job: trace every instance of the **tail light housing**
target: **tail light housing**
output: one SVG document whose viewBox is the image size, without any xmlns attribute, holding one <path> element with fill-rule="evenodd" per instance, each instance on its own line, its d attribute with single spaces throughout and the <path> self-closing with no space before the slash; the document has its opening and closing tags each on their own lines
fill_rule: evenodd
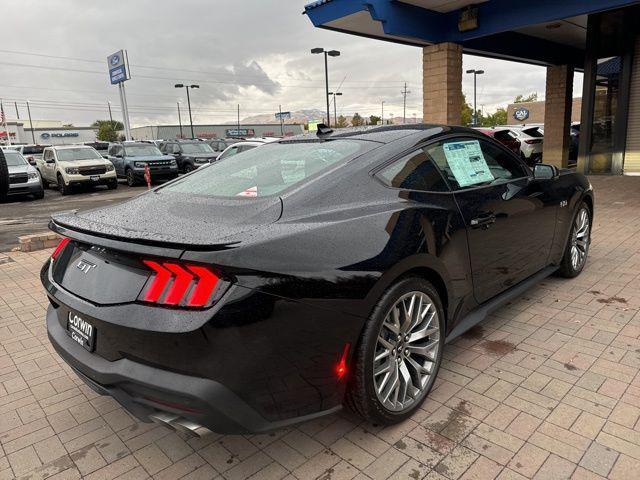
<svg viewBox="0 0 640 480">
<path fill-rule="evenodd" d="M 228 283 L 222 280 L 219 274 L 207 265 L 194 264 L 171 260 L 142 260 L 142 262 L 150 271 L 150 276 L 139 297 L 141 301 L 167 307 L 196 308 L 204 308 L 213 304 L 222 294 Z"/>
<path fill-rule="evenodd" d="M 523 141 L 528 144 L 537 144 L 542 143 L 542 140 L 540 139 L 527 139 Z"/>
<path fill-rule="evenodd" d="M 71 238 L 65 237 L 63 237 L 56 247 L 51 255 L 51 259 L 54 260 L 62 253 L 69 242 Z"/>
</svg>

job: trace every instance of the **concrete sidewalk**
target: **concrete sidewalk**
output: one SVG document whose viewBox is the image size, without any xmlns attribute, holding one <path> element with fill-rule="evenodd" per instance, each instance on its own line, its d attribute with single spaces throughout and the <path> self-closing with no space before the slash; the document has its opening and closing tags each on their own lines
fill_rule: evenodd
<svg viewBox="0 0 640 480">
<path fill-rule="evenodd" d="M 98 396 L 82 384 L 54 352 L 47 339 L 43 321 L 47 301 L 37 275 L 50 251 L 0 254 L 0 478 L 118 478 L 333 479 L 524 479 L 639 479 L 640 472 L 640 177 L 594 177 L 596 212 L 590 256 L 584 274 L 571 281 L 551 277 L 494 314 L 492 318 L 447 347 L 438 382 L 420 412 L 401 425 L 385 429 L 362 422 L 346 412 L 268 435 L 230 437 L 217 435 L 187 440 L 161 426 L 136 422 L 110 398 Z"/>
</svg>

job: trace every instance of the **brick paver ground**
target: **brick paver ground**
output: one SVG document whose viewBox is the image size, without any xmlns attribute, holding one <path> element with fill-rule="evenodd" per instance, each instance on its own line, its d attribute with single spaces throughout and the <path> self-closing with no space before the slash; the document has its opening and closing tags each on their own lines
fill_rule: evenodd
<svg viewBox="0 0 640 480">
<path fill-rule="evenodd" d="M 447 348 L 437 384 L 420 412 L 402 424 L 387 429 L 364 423 L 346 412 L 273 434 L 253 436 L 210 436 L 200 439 L 184 439 L 164 427 L 136 422 L 110 398 L 97 396 L 82 384 L 54 352 L 47 339 L 43 319 L 47 302 L 37 276 L 41 265 L 50 252 L 0 254 L 0 478 L 115 478 L 336 479 L 526 479 L 640 479 L 640 178 L 596 177 L 597 210 L 590 258 L 583 274 L 575 280 L 547 279 Z"/>
</svg>

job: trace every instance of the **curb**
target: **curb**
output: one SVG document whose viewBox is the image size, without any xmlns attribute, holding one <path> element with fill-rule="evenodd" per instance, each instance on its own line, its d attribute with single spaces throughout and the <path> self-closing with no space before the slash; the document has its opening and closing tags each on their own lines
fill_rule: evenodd
<svg viewBox="0 0 640 480">
<path fill-rule="evenodd" d="M 56 233 L 50 232 L 43 232 L 45 233 L 40 233 L 21 236 L 18 237 L 19 245 L 16 250 L 23 252 L 30 252 L 55 247 L 59 242 L 62 237 Z"/>
</svg>

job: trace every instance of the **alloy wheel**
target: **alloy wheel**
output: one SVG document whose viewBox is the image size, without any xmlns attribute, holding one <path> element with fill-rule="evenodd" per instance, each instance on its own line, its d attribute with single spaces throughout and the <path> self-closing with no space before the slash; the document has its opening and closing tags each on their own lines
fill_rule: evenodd
<svg viewBox="0 0 640 480">
<path fill-rule="evenodd" d="M 374 385 L 377 397 L 385 408 L 396 413 L 405 411 L 421 399 L 426 393 L 429 381 L 435 368 L 440 346 L 440 332 L 438 315 L 434 302 L 423 292 L 414 291 L 403 295 L 393 306 L 387 314 L 381 326 L 378 334 L 373 363 Z"/>
<path fill-rule="evenodd" d="M 586 260 L 590 239 L 590 223 L 589 214 L 586 208 L 582 208 L 576 216 L 572 231 L 570 255 L 571 263 L 572 268 L 576 271 L 580 270 Z"/>
</svg>

